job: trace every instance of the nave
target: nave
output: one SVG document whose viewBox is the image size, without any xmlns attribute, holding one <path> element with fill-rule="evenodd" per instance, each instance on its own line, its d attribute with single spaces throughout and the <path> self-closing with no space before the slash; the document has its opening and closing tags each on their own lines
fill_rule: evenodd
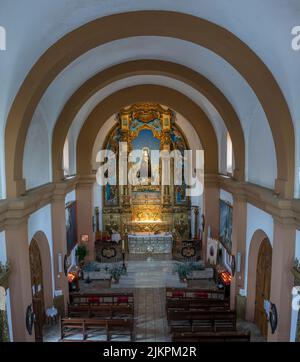
<svg viewBox="0 0 300 362">
<path fill-rule="evenodd" d="M 177 274 L 174 270 L 174 266 L 176 262 L 172 261 L 171 256 L 159 255 L 152 257 L 143 255 L 139 257 L 139 261 L 134 258 L 127 260 L 127 274 L 121 277 L 117 284 L 112 284 L 110 288 L 103 289 L 100 282 L 95 281 L 87 284 L 83 281 L 80 282 L 82 293 L 93 295 L 97 298 L 97 295 L 117 293 L 123 294 L 133 293 L 134 307 L 134 331 L 135 341 L 140 342 L 172 342 L 172 327 L 168 324 L 166 302 L 167 302 L 166 291 L 172 289 L 175 297 L 181 290 L 187 290 L 187 284 L 180 281 Z M 237 331 L 246 334 L 249 332 L 251 336 L 251 342 L 264 342 L 265 338 L 262 337 L 258 328 L 252 323 L 246 322 L 245 320 L 237 319 Z M 46 326 L 44 329 L 44 342 L 56 342 L 61 340 L 61 335 L 60 324 Z M 199 289 L 206 290 L 210 287 L 215 286 L 215 281 L 206 279 L 201 281 L 199 287 L 194 287 L 191 296 L 195 291 L 199 293 Z M 105 340 L 106 336 L 101 330 L 86 339 L 91 340 Z M 110 341 L 128 341 L 128 336 L 121 336 L 115 335 Z M 74 340 L 82 339 L 81 333 L 68 338 Z M 202 297 L 202 303 L 204 304 L 206 299 Z M 173 301 L 179 298 L 173 297 Z M 183 322 L 183 326 L 187 324 Z"/>
<path fill-rule="evenodd" d="M 40 0 L 0 0 L 0 342 L 37 342 L 70 338 L 91 339 L 89 332 L 103 338 L 133 338 L 137 340 L 218 339 L 223 342 L 236 338 L 256 340 L 271 342 L 300 342 L 300 106 L 299 97 L 300 71 L 300 0 L 163 0 L 43 0 L 43 7 Z M 83 297 L 74 304 L 74 293 L 86 293 Z M 77 321 L 67 320 L 72 308 L 72 315 Z"/>
</svg>

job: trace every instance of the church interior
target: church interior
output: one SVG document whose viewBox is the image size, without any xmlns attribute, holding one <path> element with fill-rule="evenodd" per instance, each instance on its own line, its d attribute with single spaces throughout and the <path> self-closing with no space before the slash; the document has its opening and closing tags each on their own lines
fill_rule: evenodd
<svg viewBox="0 0 300 362">
<path fill-rule="evenodd" d="M 0 0 L 0 85 L 0 342 L 193 342 L 300 342 L 300 50 L 300 4 L 298 0 L 207 1 L 63 0 L 17 2 Z"/>
</svg>

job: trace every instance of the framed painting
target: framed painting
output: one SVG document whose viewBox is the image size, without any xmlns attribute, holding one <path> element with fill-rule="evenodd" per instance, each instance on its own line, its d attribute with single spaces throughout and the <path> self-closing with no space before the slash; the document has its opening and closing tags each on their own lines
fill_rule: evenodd
<svg viewBox="0 0 300 362">
<path fill-rule="evenodd" d="M 181 185 L 174 185 L 174 191 L 175 205 L 179 206 L 184 205 L 186 205 L 187 201 L 186 194 L 186 187 L 184 183 Z"/>
<path fill-rule="evenodd" d="M 222 200 L 220 200 L 220 233 L 219 237 L 220 241 L 226 249 L 230 255 L 232 251 L 232 239 L 231 241 L 232 233 L 232 226 L 233 214 L 233 210 L 232 206 L 228 203 Z"/>
<path fill-rule="evenodd" d="M 118 193 L 119 189 L 117 185 L 110 185 L 108 182 L 104 187 L 104 200 L 105 206 L 118 206 Z"/>
</svg>

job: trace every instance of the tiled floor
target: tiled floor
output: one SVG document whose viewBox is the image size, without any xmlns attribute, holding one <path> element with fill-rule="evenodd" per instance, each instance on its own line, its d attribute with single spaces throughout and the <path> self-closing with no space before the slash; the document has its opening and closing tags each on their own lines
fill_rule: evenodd
<svg viewBox="0 0 300 362">
<path fill-rule="evenodd" d="M 117 290 L 121 292 L 134 292 L 135 302 L 135 329 L 136 341 L 143 342 L 166 342 L 170 341 L 170 337 L 167 324 L 165 308 L 165 287 L 186 287 L 186 284 L 179 281 L 178 275 L 173 272 L 174 263 L 168 255 L 158 255 L 154 257 L 146 256 L 134 255 L 127 262 L 127 275 L 122 276 L 119 283 L 113 284 L 110 290 Z M 264 341 L 258 330 L 254 324 L 243 321 L 238 321 L 238 330 L 251 330 L 252 341 Z M 58 341 L 60 337 L 59 325 L 58 326 L 46 327 L 44 331 L 44 341 L 51 342 Z M 99 286 L 93 282 L 90 284 L 84 284 L 81 289 L 94 292 L 99 291 L 104 291 L 104 289 L 98 290 Z"/>
<path fill-rule="evenodd" d="M 164 342 L 170 340 L 165 312 L 165 288 L 140 288 L 136 289 L 135 296 L 138 303 L 136 306 L 136 341 L 153 342 Z"/>
</svg>

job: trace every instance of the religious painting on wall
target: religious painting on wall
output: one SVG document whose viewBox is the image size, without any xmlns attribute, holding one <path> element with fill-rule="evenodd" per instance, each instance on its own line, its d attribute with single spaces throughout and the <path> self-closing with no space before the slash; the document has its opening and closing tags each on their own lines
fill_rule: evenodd
<svg viewBox="0 0 300 362">
<path fill-rule="evenodd" d="M 105 187 L 105 205 L 108 206 L 117 206 L 118 204 L 118 189 L 117 185 L 112 185 L 108 183 L 107 183 Z"/>
<path fill-rule="evenodd" d="M 174 185 L 175 195 L 175 201 L 176 205 L 182 205 L 186 203 L 186 187 L 184 183 L 181 185 Z"/>
<path fill-rule="evenodd" d="M 118 197 L 119 189 L 117 185 L 117 178 L 113 175 L 112 178 L 104 187 L 104 202 L 105 206 L 118 206 Z M 121 132 L 119 128 L 118 127 L 113 130 L 107 142 L 106 146 L 106 150 L 114 152 L 115 155 L 119 154 L 118 153 L 119 142 L 121 141 Z M 115 162 L 115 164 L 109 166 L 113 169 L 115 167 L 117 172 L 118 169 L 117 160 L 109 160 L 108 158 L 107 162 L 108 164 L 111 162 Z"/>
<path fill-rule="evenodd" d="M 76 207 L 76 201 L 74 201 L 67 204 L 65 209 L 66 213 L 66 225 L 67 245 L 67 253 L 69 256 L 71 252 L 77 243 L 78 242 L 77 235 L 77 228 Z"/>
<path fill-rule="evenodd" d="M 219 237 L 220 241 L 229 253 L 230 254 L 231 254 L 232 248 L 232 239 L 231 241 L 232 233 L 232 232 L 233 209 L 231 205 L 226 202 L 222 200 L 220 200 L 220 233 Z"/>
<path fill-rule="evenodd" d="M 184 163 L 180 164 L 175 162 L 174 167 L 174 172 L 175 174 L 179 173 L 182 180 L 182 184 L 180 185 L 174 185 L 174 200 L 176 205 L 181 206 L 179 205 L 184 205 L 187 203 L 186 190 L 186 185 L 184 179 Z M 170 136 L 172 143 L 174 149 L 179 151 L 181 154 L 183 158 L 184 156 L 184 152 L 187 148 L 186 142 L 182 134 L 178 128 L 173 124 L 171 129 Z"/>
</svg>

